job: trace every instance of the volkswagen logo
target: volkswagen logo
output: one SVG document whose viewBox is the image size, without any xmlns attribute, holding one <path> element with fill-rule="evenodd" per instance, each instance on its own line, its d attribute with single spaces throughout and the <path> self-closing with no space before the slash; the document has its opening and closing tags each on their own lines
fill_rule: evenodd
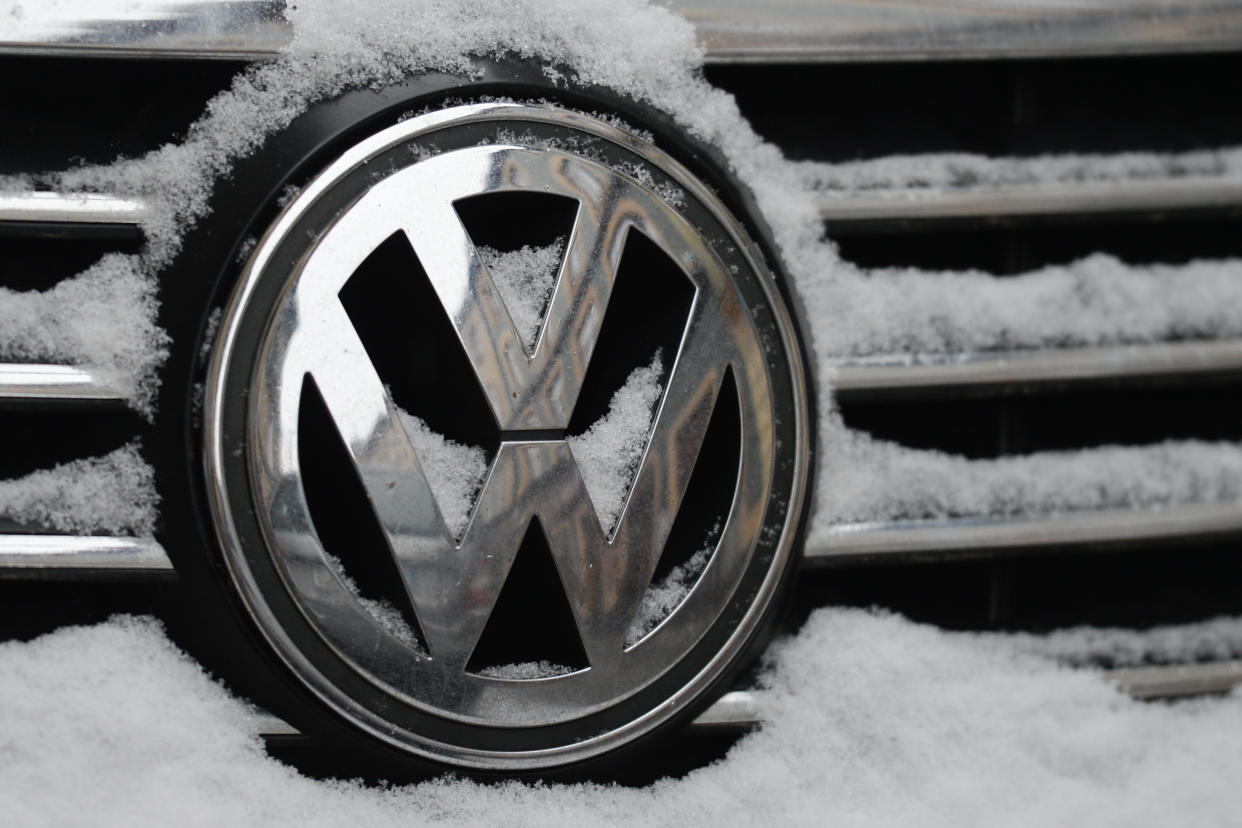
<svg viewBox="0 0 1242 828">
<path fill-rule="evenodd" d="M 708 699 L 754 639 L 791 564 L 807 469 L 807 403 L 793 327 L 774 281 L 746 234 L 706 186 L 653 144 L 599 119 L 545 105 L 490 103 L 454 107 L 402 120 L 350 148 L 294 196 L 254 249 L 227 306 L 212 360 L 206 397 L 205 463 L 211 504 L 227 568 L 242 600 L 272 650 L 328 710 L 371 736 L 421 757 L 463 767 L 521 769 L 559 766 L 609 751 L 661 727 Z M 545 269 L 545 287 L 521 310 L 484 235 L 540 224 L 545 203 L 566 227 L 554 241 L 512 248 Z M 616 401 L 627 376 L 645 379 L 648 395 L 627 408 Z M 600 467 L 616 468 L 610 490 L 594 484 Z M 589 427 L 606 413 L 611 426 Z"/>
</svg>

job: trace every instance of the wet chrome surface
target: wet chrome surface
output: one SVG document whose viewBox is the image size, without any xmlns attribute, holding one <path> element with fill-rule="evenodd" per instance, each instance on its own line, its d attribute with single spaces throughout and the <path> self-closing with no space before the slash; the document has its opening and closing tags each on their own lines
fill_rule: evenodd
<svg viewBox="0 0 1242 828">
<path fill-rule="evenodd" d="M 395 701 L 449 720 L 495 727 L 540 726 L 574 721 L 641 692 L 679 662 L 721 618 L 752 558 L 765 518 L 778 449 L 765 347 L 725 265 L 684 216 L 635 181 L 595 161 L 546 147 L 488 144 L 449 150 L 385 175 L 342 211 L 301 257 L 270 315 L 249 390 L 247 451 L 259 523 L 287 588 L 311 624 L 339 657 Z M 479 380 L 503 438 L 461 539 L 451 535 L 396 410 L 337 294 L 366 257 L 395 232 L 403 232 L 419 258 Z M 640 231 L 670 256 L 694 286 L 694 300 L 639 467 L 615 528 L 601 525 L 564 435 L 606 310 L 625 238 Z M 388 129 L 356 148 L 303 191 L 256 249 L 226 317 L 208 391 L 208 474 L 231 568 L 247 602 L 281 655 L 324 697 L 362 725 L 419 752 L 468 764 L 509 767 L 539 764 L 542 758 L 461 748 L 401 732 L 336 689 L 274 622 L 230 526 L 218 414 L 237 320 L 281 239 L 297 230 L 298 217 L 382 150 L 453 120 L 500 117 L 583 124 L 633 148 L 638 139 L 580 115 L 534 107 L 480 105 L 421 116 Z M 361 477 L 429 650 L 401 641 L 376 622 L 325 556 L 302 485 L 297 422 L 307 379 L 318 389 Z M 529 352 L 451 204 L 479 194 L 523 190 L 557 194 L 578 201 L 577 217 L 538 340 Z M 493 679 L 466 670 L 530 522 L 541 522 L 590 665 L 569 674 L 533 680 Z M 624 641 L 660 558 L 715 405 L 739 406 L 742 440 L 734 501 L 708 565 L 683 602 L 649 634 L 628 649 Z M 570 758 L 595 752 L 667 719 L 741 647 L 770 597 L 790 548 L 787 540 L 727 644 L 680 693 L 609 733 L 587 734 L 551 753 Z M 795 516 L 805 474 L 801 436 L 793 447 L 800 486 L 790 499 Z M 738 398 L 717 398 L 730 368 Z M 788 413 L 804 435 L 804 414 Z M 780 304 L 762 309 L 784 318 Z"/>
<path fill-rule="evenodd" d="M 110 578 L 134 580 L 169 579 L 175 577 L 172 564 L 161 546 L 153 539 L 100 536 L 83 536 L 52 534 L 0 534 L 0 579 L 99 579 Z"/>
</svg>

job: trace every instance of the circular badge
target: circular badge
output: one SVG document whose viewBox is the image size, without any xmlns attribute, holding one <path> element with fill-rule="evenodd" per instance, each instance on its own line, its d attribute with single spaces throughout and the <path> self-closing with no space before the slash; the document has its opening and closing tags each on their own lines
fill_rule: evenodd
<svg viewBox="0 0 1242 828">
<path fill-rule="evenodd" d="M 295 196 L 256 246 L 227 307 L 212 359 L 206 397 L 205 465 L 211 505 L 228 569 L 245 605 L 274 652 L 331 711 L 372 736 L 422 757 L 464 767 L 522 769 L 561 766 L 620 747 L 689 710 L 735 664 L 772 607 L 777 585 L 790 565 L 807 475 L 807 399 L 793 326 L 771 276 L 741 227 L 705 186 L 650 142 L 595 118 L 544 105 L 491 103 L 459 106 L 403 120 L 352 147 Z"/>
</svg>

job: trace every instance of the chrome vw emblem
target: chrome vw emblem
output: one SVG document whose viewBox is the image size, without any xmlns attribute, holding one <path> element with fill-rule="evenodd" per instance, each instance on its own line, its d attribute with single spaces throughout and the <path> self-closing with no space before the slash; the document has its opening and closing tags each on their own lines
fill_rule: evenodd
<svg viewBox="0 0 1242 828">
<path fill-rule="evenodd" d="M 403 122 L 360 144 L 321 175 L 289 206 L 254 253 L 232 301 L 217 350 L 208 400 L 208 473 L 228 563 L 243 597 L 276 650 L 317 694 L 362 728 L 418 753 L 465 764 L 512 767 L 567 761 L 604 750 L 653 727 L 693 700 L 746 644 L 786 564 L 804 473 L 800 369 L 781 303 L 741 233 L 705 189 L 651 146 L 591 119 L 544 107 L 492 105 L 459 108 Z M 495 430 L 494 450 L 463 529 L 451 526 L 397 405 L 342 297 L 351 279 L 376 251 L 396 238 L 412 250 L 486 401 Z M 639 236 L 663 255 L 692 298 L 665 367 L 658 401 L 618 515 L 600 515 L 568 435 L 630 243 Z M 456 206 L 469 199 L 515 193 L 557 195 L 577 206 L 536 339 L 526 341 Z M 323 516 L 307 494 L 305 465 L 318 449 L 301 430 L 311 401 L 325 411 L 365 494 L 416 637 L 385 623 L 320 537 Z M 585 659 L 580 664 L 480 671 L 472 661 L 533 522 L 543 534 L 564 596 L 532 596 L 532 600 L 566 600 Z M 689 491 L 710 424 L 724 412 L 732 418 L 726 493 L 710 533 L 690 540 L 703 546 L 693 578 L 654 622 L 640 623 Z M 565 151 L 553 140 L 500 140 L 455 146 L 457 128 L 481 123 L 533 124 L 586 134 L 642 167 Z M 644 336 L 642 318 L 630 320 L 635 338 Z M 413 352 L 410 360 L 437 360 L 437 354 Z M 663 180 L 638 182 L 645 168 Z M 427 386 L 413 396 L 443 394 Z"/>
</svg>

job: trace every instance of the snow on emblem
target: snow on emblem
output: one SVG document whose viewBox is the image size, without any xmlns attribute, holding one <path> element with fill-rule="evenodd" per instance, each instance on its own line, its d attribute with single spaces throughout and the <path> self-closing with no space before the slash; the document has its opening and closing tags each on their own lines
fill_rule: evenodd
<svg viewBox="0 0 1242 828">
<path fill-rule="evenodd" d="M 330 707 L 363 730 L 420 755 L 460 765 L 517 768 L 562 764 L 618 747 L 688 707 L 736 662 L 770 605 L 789 558 L 805 476 L 803 391 L 796 347 L 781 301 L 738 226 L 703 186 L 656 148 L 591 118 L 543 106 L 463 106 L 401 122 L 351 149 L 293 200 L 252 255 L 227 312 L 208 394 L 207 467 L 227 562 L 243 598 L 275 650 Z M 465 203 L 526 193 L 573 205 L 563 251 L 535 338 L 523 335 L 462 213 Z M 447 365 L 452 351 L 484 404 L 486 474 L 463 503 L 449 504 L 433 478 L 454 460 L 435 447 L 454 446 L 398 404 L 396 387 L 417 364 Z M 591 441 L 604 439 L 605 428 L 575 431 L 606 363 L 645 339 L 656 361 L 632 374 L 652 382 L 666 366 L 649 421 L 639 414 L 618 504 L 600 508 Z M 446 340 L 395 348 L 369 332 L 360 307 L 405 310 L 443 323 Z M 646 318 L 617 321 L 627 279 L 646 280 L 650 318 L 670 319 L 664 341 Z M 566 640 L 543 655 L 535 614 L 566 605 Z M 402 392 L 413 407 L 445 412 L 446 386 L 426 381 Z M 355 294 L 362 273 L 379 269 L 389 285 L 421 284 L 422 293 Z M 480 123 L 500 133 L 522 123 L 543 129 L 543 139 L 477 141 Z M 337 490 L 355 478 L 361 507 L 341 530 Z M 515 575 L 536 547 L 555 574 L 540 583 Z M 564 149 L 555 136 L 588 136 L 599 146 L 589 156 Z M 320 467 L 335 445 L 342 459 L 331 473 Z M 460 532 L 445 514 L 469 514 Z"/>
</svg>

